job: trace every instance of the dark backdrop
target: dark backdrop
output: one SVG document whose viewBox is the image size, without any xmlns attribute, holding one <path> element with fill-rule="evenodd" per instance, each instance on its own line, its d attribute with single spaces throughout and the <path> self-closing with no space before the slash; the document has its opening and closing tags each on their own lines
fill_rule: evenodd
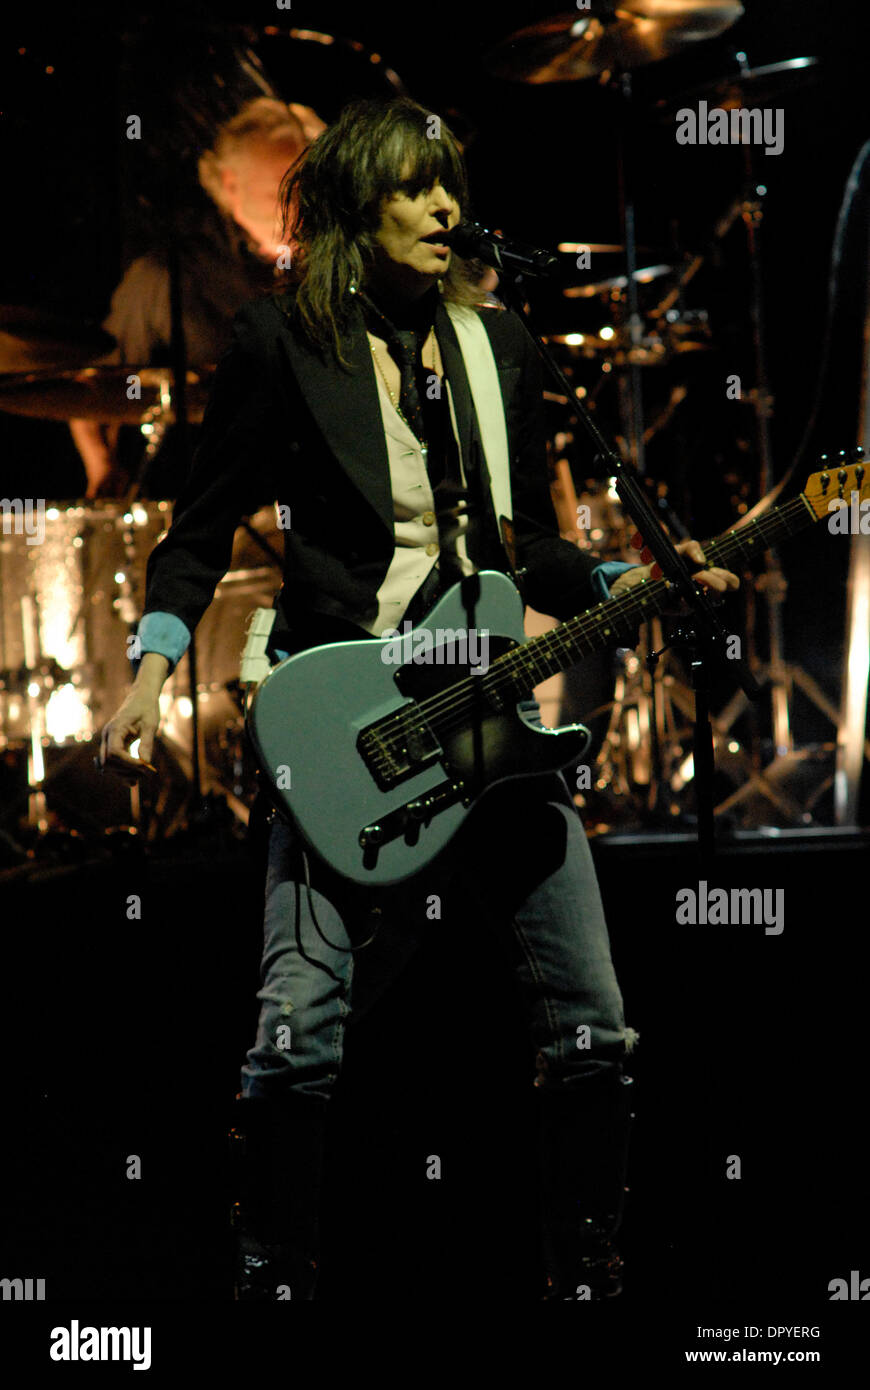
<svg viewBox="0 0 870 1390">
<path fill-rule="evenodd" d="M 7 11 L 0 60 L 4 183 L 8 198 L 0 302 L 30 302 L 97 320 L 149 222 L 137 200 L 143 186 L 142 151 L 124 138 L 126 114 L 139 108 L 152 129 L 172 120 L 172 83 L 219 103 L 214 73 L 225 59 L 221 21 L 247 25 L 262 59 L 288 99 L 308 102 L 331 118 L 349 95 L 387 90 L 372 64 L 329 50 L 262 37 L 265 25 L 305 27 L 357 40 L 397 72 L 413 96 L 450 117 L 466 137 L 476 212 L 481 219 L 544 245 L 564 240 L 620 241 L 616 156 L 618 124 L 613 99 L 593 82 L 535 87 L 498 81 L 485 73 L 481 57 L 498 39 L 558 8 L 549 4 L 461 5 L 449 0 L 430 9 L 295 2 L 290 12 L 260 0 L 243 5 L 216 0 L 198 7 L 150 6 L 145 20 L 112 7 L 16 7 Z M 658 253 L 675 243 L 685 253 L 709 243 L 713 225 L 741 190 L 742 172 L 739 149 L 677 147 L 672 122 L 654 118 L 653 103 L 732 68 L 734 51 L 743 48 L 754 66 L 810 54 L 821 59 L 818 82 L 766 101 L 785 109 L 785 149 L 778 157 L 756 155 L 766 188 L 763 257 L 769 375 L 776 406 L 772 427 L 776 478 L 786 470 L 802 440 L 806 444 L 793 486 L 801 485 L 820 451 L 856 443 L 862 305 L 866 290 L 865 220 L 860 222 L 845 257 L 828 372 L 819 392 L 829 259 L 836 218 L 850 166 L 870 130 L 862 93 L 858 11 L 854 5 L 747 1 L 745 16 L 725 35 L 637 73 L 634 154 L 638 240 Z M 673 383 L 684 382 L 690 395 L 648 449 L 648 470 L 669 485 L 671 500 L 695 535 L 708 535 L 733 521 L 735 499 L 759 496 L 752 413 L 748 404 L 725 401 L 725 377 L 736 371 L 751 386 L 746 249 L 739 220 L 687 291 L 687 305 L 710 312 L 714 351 L 684 356 L 643 376 L 648 419 L 662 407 Z M 820 527 L 782 556 L 791 588 L 786 618 L 789 658 L 804 665 L 836 701 L 839 695 L 847 547 Z M 0 415 L 4 494 L 76 497 L 84 491 L 84 474 L 64 426 Z M 568 311 L 547 305 L 538 318 L 548 331 L 597 327 L 598 305 Z M 831 727 L 799 696 L 793 710 L 798 743 L 829 739 Z M 134 56 L 122 35 L 143 25 L 151 47 Z M 617 428 L 615 395 L 604 391 L 600 409 L 604 428 Z M 196 26 L 208 22 L 218 57 L 208 59 Z M 815 427 L 806 438 L 813 399 L 822 402 Z M 149 180 L 170 178 L 170 159 Z"/>
</svg>

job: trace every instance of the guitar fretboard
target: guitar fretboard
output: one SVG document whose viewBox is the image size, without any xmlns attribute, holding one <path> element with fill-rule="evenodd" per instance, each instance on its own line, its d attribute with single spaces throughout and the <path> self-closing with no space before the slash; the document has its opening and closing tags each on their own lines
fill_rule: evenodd
<svg viewBox="0 0 870 1390">
<path fill-rule="evenodd" d="M 633 645 L 638 624 L 673 607 L 673 584 L 665 579 L 643 581 L 616 598 L 612 598 L 495 659 L 485 675 L 474 676 L 457 683 L 447 691 L 420 702 L 417 711 L 438 731 L 464 723 L 480 705 L 481 697 L 497 706 L 527 697 L 536 684 L 575 665 L 587 655 L 620 644 L 620 638 Z M 723 568 L 750 561 L 783 538 L 800 532 L 818 519 L 804 493 L 796 498 L 702 545 L 709 564 Z"/>
<path fill-rule="evenodd" d="M 619 644 L 619 638 L 632 638 L 639 623 L 673 606 L 673 585 L 667 579 L 645 580 L 614 599 L 610 599 L 509 652 L 494 662 L 485 680 L 498 682 L 500 694 L 504 689 L 501 682 L 507 682 L 511 693 L 526 694 L 530 687 L 571 666 L 588 654 Z M 750 561 L 783 537 L 790 536 L 815 522 L 817 516 L 801 493 L 797 498 L 760 516 L 744 526 L 729 531 L 702 545 L 709 565 L 728 568 L 737 563 Z"/>
</svg>

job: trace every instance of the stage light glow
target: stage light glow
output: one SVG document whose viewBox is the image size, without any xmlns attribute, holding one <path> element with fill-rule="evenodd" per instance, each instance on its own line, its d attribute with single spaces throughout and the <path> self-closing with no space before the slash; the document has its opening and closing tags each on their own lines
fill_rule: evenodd
<svg viewBox="0 0 870 1390">
<path fill-rule="evenodd" d="M 90 711 L 80 691 L 69 682 L 54 691 L 47 702 L 45 715 L 46 731 L 53 742 L 61 743 L 69 739 L 78 739 L 90 737 L 92 733 L 92 719 Z"/>
<path fill-rule="evenodd" d="M 671 785 L 673 790 L 678 792 L 694 778 L 694 761 L 693 754 L 690 753 L 681 764 L 672 778 Z"/>
</svg>

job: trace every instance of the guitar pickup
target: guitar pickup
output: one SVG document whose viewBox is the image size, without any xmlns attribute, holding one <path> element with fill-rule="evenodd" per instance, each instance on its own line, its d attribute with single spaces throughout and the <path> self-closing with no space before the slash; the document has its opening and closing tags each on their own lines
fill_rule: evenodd
<svg viewBox="0 0 870 1390">
<path fill-rule="evenodd" d="M 411 721 L 403 710 L 385 720 L 379 721 L 362 731 L 357 740 L 357 750 L 380 788 L 385 790 L 420 773 L 444 755 L 440 743 L 425 720 Z"/>
</svg>

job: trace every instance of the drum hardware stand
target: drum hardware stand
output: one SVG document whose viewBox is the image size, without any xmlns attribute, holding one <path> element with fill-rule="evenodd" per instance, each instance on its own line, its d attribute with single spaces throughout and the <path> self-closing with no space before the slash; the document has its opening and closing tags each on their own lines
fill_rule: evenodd
<svg viewBox="0 0 870 1390">
<path fill-rule="evenodd" d="M 145 411 L 139 426 L 140 431 L 147 439 L 141 462 L 126 494 L 121 502 L 127 509 L 138 498 L 152 462 L 163 442 L 170 423 L 172 401 L 169 374 L 161 379 L 159 401 Z"/>
<path fill-rule="evenodd" d="M 170 303 L 171 325 L 170 354 L 172 373 L 172 392 L 176 431 L 181 466 L 189 471 L 189 445 L 187 399 L 187 356 L 183 317 L 182 286 L 178 231 L 170 222 L 168 229 L 168 262 L 170 281 Z M 207 819 L 207 806 L 202 792 L 201 759 L 196 650 L 195 633 L 191 633 L 187 654 L 188 660 L 189 694 L 191 705 L 191 743 L 190 764 L 193 793 L 191 820 L 200 821 Z"/>
<path fill-rule="evenodd" d="M 738 788 L 715 807 L 714 814 L 720 817 L 754 791 L 762 795 L 786 817 L 798 823 L 806 822 L 807 817 L 802 807 L 779 788 L 769 782 L 768 778 L 753 765 L 753 758 L 740 745 L 732 751 L 739 760 L 744 780 Z M 724 741 L 736 716 L 733 710 L 739 704 L 738 714 L 746 705 L 746 698 L 742 691 L 738 691 L 722 713 L 710 717 L 715 741 Z M 667 699 L 691 722 L 694 705 L 691 691 L 682 682 L 671 679 L 667 683 Z M 664 648 L 653 653 L 647 660 L 653 663 L 662 653 Z M 671 646 L 680 639 L 671 633 Z"/>
<path fill-rule="evenodd" d="M 630 128 L 633 117 L 633 94 L 631 73 L 625 70 L 614 79 L 620 106 L 620 115 L 617 163 L 620 211 L 626 259 L 626 297 L 627 319 L 632 349 L 640 347 L 643 335 L 643 326 L 639 309 L 635 212 L 632 171 L 630 164 Z M 640 367 L 629 355 L 629 361 L 619 374 L 620 393 L 630 458 L 639 475 L 644 475 L 645 469 L 642 390 Z"/>
<path fill-rule="evenodd" d="M 745 182 L 741 211 L 746 237 L 750 275 L 750 314 L 755 376 L 755 387 L 742 395 L 751 405 L 755 418 L 759 471 L 759 496 L 765 498 L 773 487 L 770 423 L 775 405 L 768 383 L 764 329 L 764 304 L 761 249 L 764 186 L 757 182 L 754 158 L 750 144 L 743 146 Z M 769 679 L 773 729 L 774 757 L 767 770 L 794 749 L 789 706 L 792 688 L 796 684 L 837 727 L 840 719 L 830 703 L 812 679 L 798 666 L 786 662 L 784 654 L 783 613 L 787 584 L 776 549 L 766 549 L 764 571 L 755 580 L 755 587 L 766 603 L 768 623 L 768 661 L 760 665 L 758 674 Z M 738 53 L 743 76 L 750 71 L 745 53 Z M 747 634 L 750 649 L 755 641 L 753 631 Z"/>
<path fill-rule="evenodd" d="M 751 291 L 750 304 L 756 385 L 747 395 L 755 416 L 760 473 L 759 494 L 764 497 L 773 485 L 769 422 L 773 413 L 774 402 L 768 386 L 763 324 L 763 291 L 761 275 L 760 229 L 763 216 L 760 188 L 756 188 L 756 197 L 752 196 L 753 175 L 752 158 L 748 146 L 743 146 L 746 169 L 746 188 L 742 214 L 746 232 L 750 269 Z M 768 639 L 774 743 L 777 757 L 793 748 L 789 715 L 788 694 L 783 656 L 782 608 L 787 587 L 776 550 L 766 549 L 765 554 L 765 570 L 755 588 L 764 595 L 768 612 Z"/>
<path fill-rule="evenodd" d="M 653 775 L 648 780 L 645 808 L 650 815 L 660 818 L 669 814 L 663 804 L 671 789 L 671 774 L 665 770 L 665 749 L 675 735 L 668 728 L 667 704 L 669 700 L 678 705 L 691 717 L 691 697 L 689 688 L 674 674 L 664 679 L 664 672 L 658 668 L 658 657 L 664 650 L 660 619 L 644 625 L 642 645 L 650 650 L 638 671 L 640 678 L 638 689 L 650 702 L 648 722 L 651 743 Z M 684 288 L 701 268 L 708 254 L 707 250 L 690 261 L 673 286 L 648 316 L 655 322 L 681 320 L 687 317 L 683 306 Z M 644 447 L 666 426 L 688 393 L 686 386 L 674 386 L 665 407 L 642 435 Z M 656 497 L 654 504 L 663 515 L 672 533 L 682 540 L 688 538 L 688 531 L 664 497 Z M 630 675 L 621 680 L 621 693 L 614 702 L 614 715 L 604 742 L 618 739 L 616 728 L 620 715 L 618 707 L 625 702 L 631 682 Z M 737 199 L 714 230 L 716 240 L 726 233 L 740 213 L 741 202 Z M 635 302 L 637 298 L 636 279 L 626 283 L 633 287 Z M 623 777 L 627 791 L 630 781 L 625 771 Z M 643 674 L 644 665 L 649 673 L 648 681 Z M 678 692 L 683 692 L 686 698 L 680 702 Z"/>
<path fill-rule="evenodd" d="M 27 754 L 27 825 L 40 837 L 47 835 L 52 829 L 49 822 L 46 798 L 46 786 L 53 774 L 46 774 L 44 741 L 49 741 L 46 714 L 47 704 L 53 690 L 58 685 L 58 674 L 67 677 L 73 673 L 59 667 L 53 658 L 45 658 L 42 652 L 39 628 L 39 617 L 37 601 L 29 595 L 22 595 L 20 601 L 21 619 L 24 654 L 24 663 L 16 674 L 16 679 L 21 681 L 26 698 L 30 736 Z M 74 833 L 64 828 L 63 833 L 68 837 Z"/>
<path fill-rule="evenodd" d="M 615 761 L 622 764 L 623 789 L 627 792 L 632 782 L 645 781 L 644 814 L 657 820 L 670 815 L 663 804 L 669 798 L 670 778 L 664 771 L 665 748 L 668 741 L 666 703 L 678 678 L 672 676 L 666 684 L 654 648 L 663 646 L 659 619 L 642 625 L 641 645 L 649 654 L 639 668 L 632 701 L 632 677 L 625 673 L 618 685 L 608 729 L 597 761 L 601 768 L 608 747 L 618 751 Z M 627 151 L 632 94 L 630 73 L 623 73 L 620 78 L 622 113 L 619 153 L 619 188 L 620 212 L 626 256 L 626 285 L 616 297 L 626 305 L 621 321 L 628 322 L 632 348 L 641 345 L 643 330 L 638 293 L 635 213 Z M 687 394 L 686 388 L 674 388 L 664 412 L 648 431 L 644 429 L 640 365 L 629 356 L 628 362 L 616 371 L 626 454 L 642 474 L 645 463 L 645 444 L 662 428 Z M 638 729 L 634 733 L 644 735 L 650 743 L 648 765 L 629 772 L 629 759 L 638 760 L 631 750 L 627 729 L 620 735 L 616 730 L 624 710 L 633 703 L 636 709 Z M 705 256 L 697 256 L 681 274 L 678 285 L 667 294 L 655 311 L 656 318 L 668 318 L 682 302 L 683 288 L 702 265 Z M 663 514 L 673 534 L 684 540 L 689 534 L 664 497 L 657 497 L 652 504 Z M 727 231 L 739 214 L 741 204 L 737 200 L 715 229 L 717 237 Z M 592 395 L 597 393 L 610 376 L 602 371 Z M 559 491 L 565 493 L 565 481 L 556 467 Z M 574 392 L 567 400 L 579 400 Z"/>
<path fill-rule="evenodd" d="M 44 788 L 45 768 L 42 739 L 46 736 L 45 691 L 44 684 L 40 681 L 38 693 L 34 691 L 32 677 L 40 667 L 41 659 L 37 609 L 35 602 L 28 594 L 21 597 L 21 615 L 24 652 L 24 664 L 29 676 L 27 683 L 27 696 L 30 731 L 30 744 L 27 761 L 28 793 L 28 824 L 41 835 L 49 830 Z"/>
<path fill-rule="evenodd" d="M 766 601 L 768 620 L 768 662 L 759 661 L 755 649 L 755 606 L 749 608 L 746 637 L 749 659 L 753 672 L 760 681 L 769 682 L 775 753 L 765 772 L 794 750 L 789 708 L 793 686 L 800 688 L 837 728 L 838 714 L 819 686 L 801 667 L 785 662 L 782 612 L 788 586 L 776 550 L 766 550 L 764 569 L 754 580 L 753 589 Z M 764 310 L 760 236 L 763 213 L 761 198 L 763 190 L 755 184 L 751 151 L 745 146 L 746 185 L 740 207 L 746 232 L 751 288 L 750 312 L 756 385 L 741 395 L 753 408 L 759 461 L 759 491 L 762 499 L 771 494 L 773 486 L 769 421 L 773 414 L 773 399 L 768 389 L 764 332 Z M 747 770 L 747 781 L 716 808 L 716 814 L 723 814 L 755 790 L 796 824 L 806 823 L 806 810 L 774 786 L 762 770 L 758 752 Z M 737 691 L 719 717 L 718 726 L 723 733 L 750 707 L 744 693 Z M 736 220 L 729 214 L 720 225 L 725 232 Z M 757 733 L 753 743 L 759 748 Z"/>
<path fill-rule="evenodd" d="M 705 867 L 711 861 L 715 846 L 712 776 L 713 764 L 713 740 L 709 708 L 709 663 L 712 656 L 724 652 L 728 636 L 707 594 L 693 583 L 690 566 L 669 540 L 648 500 L 640 478 L 630 462 L 624 461 L 605 437 L 583 402 L 577 397 L 577 413 L 609 475 L 614 477 L 616 489 L 624 507 L 643 535 L 646 544 L 668 580 L 694 617 L 691 621 L 693 686 L 695 690 L 695 727 L 694 734 L 695 778 L 698 812 L 698 847 L 700 864 Z M 505 274 L 503 278 L 504 298 L 517 314 L 524 329 L 552 376 L 569 398 L 573 395 L 571 385 L 546 344 L 530 327 L 519 286 L 520 276 Z M 741 657 L 731 663 L 748 698 L 757 698 L 761 692 Z M 683 619 L 683 628 L 689 630 L 689 621 Z"/>
<path fill-rule="evenodd" d="M 619 207 L 626 261 L 625 303 L 631 348 L 640 347 L 643 335 L 643 324 L 640 313 L 637 273 L 637 248 L 632 155 L 633 89 L 631 72 L 624 71 L 613 78 L 620 110 L 617 166 L 618 172 Z M 642 479 L 646 468 L 641 368 L 629 349 L 628 361 L 617 375 L 620 405 L 628 457 Z M 663 787 L 663 769 L 661 683 L 654 680 L 650 669 L 649 681 L 641 680 L 639 691 L 649 702 L 645 712 L 650 742 L 650 769 L 647 810 L 654 814 L 659 804 Z M 652 624 L 647 622 L 644 626 L 646 648 L 651 652 L 655 641 Z"/>
<path fill-rule="evenodd" d="M 615 76 L 612 82 L 620 112 L 617 164 L 618 170 L 619 208 L 626 259 L 626 287 L 618 296 L 626 306 L 620 319 L 628 323 L 631 347 L 640 346 L 643 334 L 643 325 L 639 310 L 635 213 L 629 156 L 632 109 L 632 81 L 630 72 L 624 71 Z M 643 409 L 640 367 L 629 352 L 628 361 L 617 372 L 617 386 L 626 454 L 641 476 L 644 472 L 647 435 L 643 426 Z M 650 799 L 662 781 L 661 748 L 656 729 L 660 715 L 652 705 L 653 693 L 642 684 L 638 689 L 638 718 L 650 731 L 651 762 L 650 781 Z M 614 701 L 613 712 L 598 761 L 609 744 L 616 748 L 616 727 L 623 707 L 628 681 L 627 676 L 622 683 L 623 697 Z M 568 489 L 565 475 L 569 471 L 556 465 L 557 485 L 564 501 L 570 497 L 576 508 L 576 494 L 572 484 Z M 565 403 L 573 406 L 579 419 L 580 399 L 564 375 L 560 373 L 561 385 L 567 389 Z M 601 373 L 590 395 L 585 415 L 610 374 L 603 364 Z M 571 531 L 576 532 L 576 511 L 570 525 Z M 640 701 L 648 701 L 650 706 L 641 712 Z M 626 746 L 621 742 L 621 751 L 625 756 Z"/>
</svg>

